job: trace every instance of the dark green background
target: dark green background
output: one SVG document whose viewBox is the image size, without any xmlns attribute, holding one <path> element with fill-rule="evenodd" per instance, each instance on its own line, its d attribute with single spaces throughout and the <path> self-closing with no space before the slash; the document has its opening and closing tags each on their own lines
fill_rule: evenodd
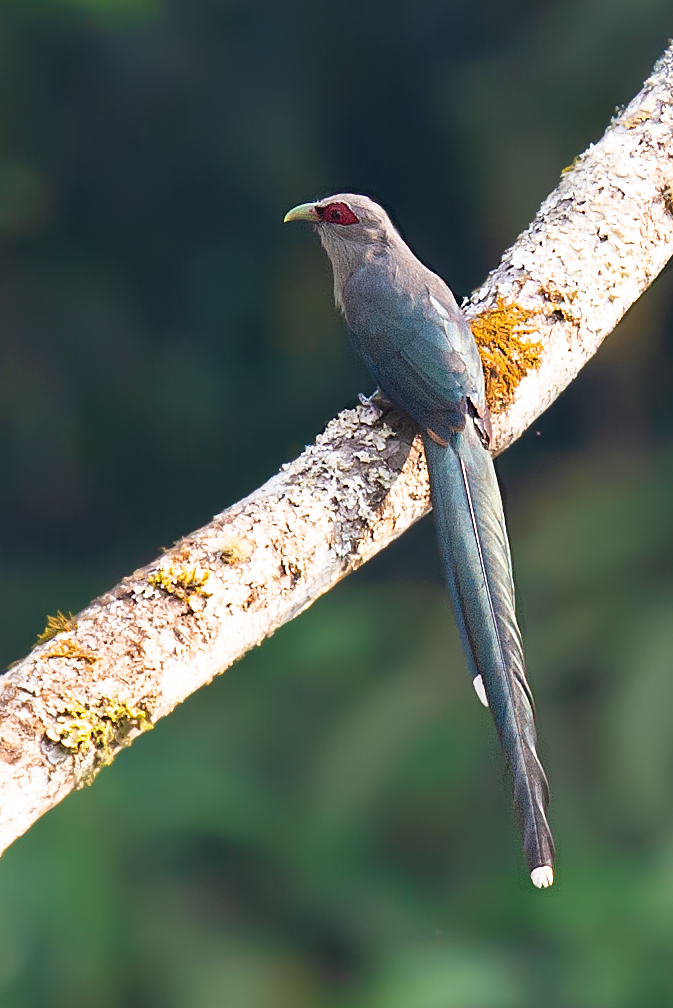
<svg viewBox="0 0 673 1008">
<path fill-rule="evenodd" d="M 437 572 L 431 524 L 428 520 L 135 744 L 87 790 L 71 796 L 11 848 L 0 861 L 0 1006 L 10 1008 L 648 1008 L 673 1004 L 673 487 L 673 276 L 658 280 L 571 388 L 500 462 L 559 850 L 557 885 L 541 894 L 527 880 L 492 725 L 472 693 Z M 256 0 L 0 0 L 0 639 L 6 663 L 23 655 L 55 609 L 73 610 L 267 478 L 371 383 L 349 351 L 332 305 L 328 267 L 308 229 L 281 227 L 289 206 L 337 190 L 365 191 L 386 203 L 419 255 L 445 277 L 460 298 L 482 280 L 578 152 L 600 137 L 616 106 L 630 100 L 673 31 L 671 0 L 344 0 L 340 3 Z"/>
</svg>

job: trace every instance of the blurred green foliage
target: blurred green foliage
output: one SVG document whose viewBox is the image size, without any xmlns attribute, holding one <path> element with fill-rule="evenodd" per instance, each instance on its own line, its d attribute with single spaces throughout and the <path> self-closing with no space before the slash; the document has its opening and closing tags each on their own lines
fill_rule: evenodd
<svg viewBox="0 0 673 1008">
<path fill-rule="evenodd" d="M 534 1008 L 663 1008 L 673 1002 L 673 675 L 673 524 L 672 277 L 657 281 L 570 389 L 500 461 L 559 850 L 557 885 L 535 892 L 526 877 L 493 728 L 472 693 L 438 576 L 431 523 L 426 521 L 135 744 L 87 790 L 71 796 L 13 845 L 0 861 L 0 1005 L 4 1008 Z M 628 101 L 673 32 L 667 0 L 372 0 L 370 4 L 256 0 L 0 0 L 0 607 L 2 655 L 7 663 L 28 649 L 50 612 L 76 610 L 124 574 L 267 478 L 371 382 L 350 353 L 331 305 L 329 270 L 309 233 L 279 224 L 287 207 L 328 191 L 365 190 L 390 206 L 412 245 L 462 296 L 481 280 L 578 152 L 600 136 L 616 105 Z"/>
</svg>

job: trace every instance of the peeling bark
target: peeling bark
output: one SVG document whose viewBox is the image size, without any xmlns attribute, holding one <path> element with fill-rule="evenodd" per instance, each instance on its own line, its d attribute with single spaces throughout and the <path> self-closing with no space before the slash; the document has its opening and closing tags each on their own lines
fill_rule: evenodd
<svg viewBox="0 0 673 1008">
<path fill-rule="evenodd" d="M 0 693 L 0 851 L 70 791 L 86 783 L 130 741 L 392 541 L 429 510 L 427 476 L 421 443 L 407 420 L 393 409 L 381 416 L 375 407 L 365 405 L 339 415 L 304 453 L 256 491 L 91 604 L 76 619 L 38 646 L 4 676 Z M 557 397 L 673 254 L 673 45 L 627 109 L 616 116 L 601 141 L 588 149 L 564 175 L 535 218 L 466 305 L 487 366 L 502 391 L 494 405 L 494 451 L 504 450 Z"/>
</svg>

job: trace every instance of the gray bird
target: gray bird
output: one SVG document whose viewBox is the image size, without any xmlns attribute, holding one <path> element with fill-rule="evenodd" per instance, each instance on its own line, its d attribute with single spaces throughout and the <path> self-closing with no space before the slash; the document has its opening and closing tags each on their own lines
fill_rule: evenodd
<svg viewBox="0 0 673 1008">
<path fill-rule="evenodd" d="M 363 195 L 340 194 L 312 203 L 301 204 L 287 213 L 285 221 L 311 221 L 333 266 L 335 302 L 344 315 L 351 340 L 384 395 L 411 416 L 423 434 L 439 548 L 466 659 L 480 700 L 490 708 L 513 779 L 514 802 L 531 880 L 539 888 L 553 883 L 554 845 L 546 814 L 550 791 L 537 754 L 533 698 L 526 678 L 522 641 L 515 614 L 515 595 L 509 547 L 500 493 L 488 445 L 491 432 L 482 365 L 470 328 L 447 285 L 414 256 L 381 207 Z"/>
</svg>

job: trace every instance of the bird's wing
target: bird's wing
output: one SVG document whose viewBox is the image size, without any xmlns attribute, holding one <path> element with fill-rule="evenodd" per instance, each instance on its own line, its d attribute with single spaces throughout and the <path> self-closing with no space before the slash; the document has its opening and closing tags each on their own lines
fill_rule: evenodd
<svg viewBox="0 0 673 1008">
<path fill-rule="evenodd" d="M 457 310 L 453 317 L 438 310 L 442 306 L 430 297 L 429 311 L 426 304 L 418 305 L 411 315 L 404 339 L 398 342 L 398 351 L 383 361 L 380 367 L 382 386 L 390 385 L 390 393 L 416 420 L 423 429 L 432 431 L 445 441 L 452 431 L 463 429 L 467 401 L 471 402 L 480 416 L 486 415 L 483 373 L 477 349 L 467 322 Z"/>
<path fill-rule="evenodd" d="M 471 399 L 481 414 L 485 407 L 483 368 L 476 345 L 467 320 L 455 305 L 444 304 L 426 289 L 419 305 L 424 321 L 416 325 L 414 335 L 400 350 L 405 360 L 433 390 L 438 400 L 450 409 L 458 399 Z"/>
</svg>

